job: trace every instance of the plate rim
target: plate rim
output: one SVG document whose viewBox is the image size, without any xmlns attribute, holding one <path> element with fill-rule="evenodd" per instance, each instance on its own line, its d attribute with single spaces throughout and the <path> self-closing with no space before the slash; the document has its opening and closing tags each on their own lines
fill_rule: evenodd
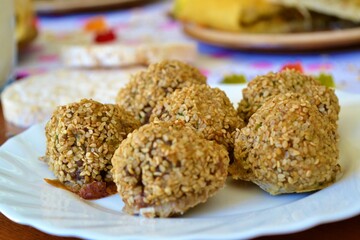
<svg viewBox="0 0 360 240">
<path fill-rule="evenodd" d="M 237 49 L 247 49 L 270 50 L 319 50 L 340 47 L 360 45 L 360 27 L 356 27 L 347 29 L 328 31 L 305 32 L 301 33 L 281 33 L 277 34 L 273 33 L 265 34 L 267 33 L 248 33 L 228 32 L 204 27 L 193 23 L 186 22 L 182 23 L 183 31 L 188 35 L 198 40 L 214 45 Z"/>
<path fill-rule="evenodd" d="M 107 7 L 109 7 L 115 5 L 129 4 L 137 2 L 146 2 L 146 0 L 100 0 L 102 1 L 96 0 L 78 0 L 66 1 L 65 5 L 63 0 L 37 0 L 32 4 L 34 4 L 34 8 L 36 12 L 43 13 L 52 13 L 70 11 L 76 11 L 88 9 L 92 9 L 98 7 L 102 8 Z"/>
</svg>

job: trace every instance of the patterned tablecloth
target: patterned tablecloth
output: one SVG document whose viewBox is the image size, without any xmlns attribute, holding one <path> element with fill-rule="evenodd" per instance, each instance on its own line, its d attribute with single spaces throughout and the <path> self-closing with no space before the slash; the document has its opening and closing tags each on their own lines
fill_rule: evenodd
<svg viewBox="0 0 360 240">
<path fill-rule="evenodd" d="M 169 42 L 176 40 L 191 41 L 195 42 L 198 47 L 199 56 L 194 62 L 208 78 L 209 83 L 217 83 L 226 75 L 234 73 L 244 75 L 248 81 L 257 75 L 266 73 L 270 71 L 278 71 L 285 63 L 301 63 L 306 73 L 317 75 L 322 72 L 333 75 L 337 88 L 346 91 L 360 93 L 360 47 L 344 50 L 337 50 L 325 52 L 287 53 L 265 52 L 267 53 L 235 50 L 212 46 L 199 42 L 185 35 L 182 31 L 181 25 L 168 15 L 172 1 L 162 1 L 135 8 L 90 14 L 85 13 L 59 16 L 40 16 L 38 20 L 39 36 L 28 48 L 21 53 L 16 73 L 18 78 L 62 67 L 58 56 L 57 47 L 62 42 L 81 34 L 81 30 L 88 19 L 98 15 L 103 16 L 111 28 L 115 30 L 120 40 L 125 43 L 150 42 L 154 41 Z"/>
</svg>

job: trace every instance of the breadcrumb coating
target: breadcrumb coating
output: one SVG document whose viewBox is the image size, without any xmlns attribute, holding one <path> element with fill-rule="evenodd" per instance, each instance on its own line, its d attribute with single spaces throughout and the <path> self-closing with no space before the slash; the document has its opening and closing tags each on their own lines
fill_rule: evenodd
<svg viewBox="0 0 360 240">
<path fill-rule="evenodd" d="M 232 152 L 234 144 L 234 135 L 236 128 L 241 128 L 245 126 L 243 120 L 238 117 L 235 109 L 229 99 L 223 91 L 217 88 L 212 88 L 207 85 L 192 85 L 192 86 L 177 90 L 173 93 L 158 103 L 153 110 L 150 118 L 150 122 L 155 121 L 182 122 L 186 125 L 191 127 L 199 133 L 209 140 L 214 140 L 218 143 L 223 145 Z"/>
<path fill-rule="evenodd" d="M 214 142 L 206 140 L 190 128 L 183 125 L 165 122 L 147 124 L 132 133 L 122 142 L 112 158 L 113 167 L 112 172 L 119 193 L 125 205 L 124 210 L 130 214 L 140 214 L 146 217 L 168 217 L 174 215 L 182 214 L 190 208 L 205 201 L 223 186 L 227 177 L 229 158 L 225 147 Z"/>
<path fill-rule="evenodd" d="M 283 71 L 275 73 L 269 73 L 265 75 L 258 76 L 249 82 L 248 86 L 243 91 L 243 98 L 240 102 L 237 110 L 240 117 L 244 119 L 246 123 L 250 117 L 261 107 L 264 102 L 273 96 L 290 92 L 298 93 L 304 95 L 311 104 L 317 106 L 319 112 L 326 116 L 335 123 L 337 122 L 340 109 L 338 99 L 333 89 L 327 87 L 320 84 L 316 79 L 311 76 L 303 74 L 295 70 L 288 69 Z"/>
<path fill-rule="evenodd" d="M 138 73 L 131 77 L 130 81 L 124 88 L 120 89 L 116 99 L 117 104 L 123 107 L 131 113 L 144 124 L 148 122 L 152 110 L 157 103 L 157 102 L 161 100 L 178 89 L 189 86 L 193 84 L 206 84 L 206 77 L 202 75 L 198 69 L 185 63 L 175 60 L 165 60 L 158 63 L 150 65 L 147 70 Z"/>
<path fill-rule="evenodd" d="M 268 100 L 250 117 L 248 125 L 237 132 L 235 142 L 235 162 L 230 166 L 229 171 L 235 179 L 241 179 L 253 182 L 269 193 L 274 194 L 311 191 L 321 189 L 329 185 L 335 181 L 340 169 L 338 162 L 339 153 L 338 144 L 339 138 L 336 125 L 319 112 L 317 108 L 301 95 L 293 93 L 288 93 L 283 95 L 278 95 Z"/>
<path fill-rule="evenodd" d="M 127 134 L 140 126 L 140 122 L 119 106 L 112 104 L 102 104 L 93 100 L 83 99 L 81 101 L 58 107 L 45 127 L 46 141 L 46 154 L 45 158 L 50 168 L 54 173 L 57 178 L 74 192 L 81 193 L 83 187 L 94 182 L 112 182 L 112 176 L 109 171 L 112 168 L 111 161 L 113 154 L 122 140 L 126 138 Z"/>
</svg>

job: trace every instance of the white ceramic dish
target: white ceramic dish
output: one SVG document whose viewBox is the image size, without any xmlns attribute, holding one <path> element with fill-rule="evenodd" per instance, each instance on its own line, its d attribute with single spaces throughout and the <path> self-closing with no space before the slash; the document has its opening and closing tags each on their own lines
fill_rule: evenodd
<svg viewBox="0 0 360 240">
<path fill-rule="evenodd" d="M 334 185 L 317 192 L 305 194 L 291 194 L 279 196 L 271 196 L 254 185 L 249 183 L 229 181 L 226 187 L 207 202 L 194 208 L 181 217 L 165 219 L 148 219 L 127 215 L 121 211 L 123 204 L 120 197 L 116 195 L 95 201 L 88 201 L 82 200 L 73 194 L 64 190 L 53 187 L 46 183 L 42 178 L 55 178 L 45 165 L 37 159 L 43 155 L 45 150 L 44 124 L 34 126 L 27 131 L 7 141 L 0 149 L 0 211 L 15 222 L 32 226 L 48 233 L 63 236 L 75 236 L 90 239 L 207 239 L 249 238 L 262 235 L 288 233 L 303 230 L 319 224 L 347 218 L 360 213 L 360 165 L 359 158 L 360 144 L 360 95 L 353 95 L 337 92 L 342 106 L 340 121 L 340 137 L 341 164 L 344 174 Z M 241 95 L 241 86 L 224 86 L 220 86 L 226 91 L 233 102 L 238 102 Z"/>
</svg>

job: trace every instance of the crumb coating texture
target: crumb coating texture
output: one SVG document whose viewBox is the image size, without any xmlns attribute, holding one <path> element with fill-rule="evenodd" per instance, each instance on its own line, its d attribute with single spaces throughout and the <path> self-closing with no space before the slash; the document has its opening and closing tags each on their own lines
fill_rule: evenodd
<svg viewBox="0 0 360 240">
<path fill-rule="evenodd" d="M 63 106 L 57 108 L 48 122 L 45 129 L 46 135 L 46 160 L 50 168 L 58 179 L 77 193 L 83 185 L 91 183 L 95 181 L 100 182 L 112 182 L 112 177 L 109 170 L 112 168 L 111 161 L 113 154 L 122 140 L 126 138 L 127 134 L 140 126 L 140 122 L 136 120 L 132 115 L 116 105 L 112 104 L 102 104 L 93 100 L 84 99 L 79 102 L 73 103 Z"/>
<path fill-rule="evenodd" d="M 248 125 L 237 132 L 235 142 L 235 163 L 230 167 L 229 171 L 235 179 L 240 179 L 252 181 L 271 194 L 311 191 L 324 188 L 334 182 L 340 170 L 338 162 L 339 152 L 337 126 L 318 112 L 317 108 L 299 94 L 288 93 L 283 95 L 278 95 L 268 100 L 250 117 Z"/>
<path fill-rule="evenodd" d="M 223 187 L 227 176 L 229 158 L 225 147 L 214 142 L 204 139 L 191 129 L 180 124 L 173 124 L 165 122 L 147 124 L 130 134 L 127 139 L 122 142 L 116 151 L 112 160 L 113 168 L 112 173 L 120 195 L 125 204 L 124 210 L 130 214 L 138 214 L 146 211 L 145 217 L 167 217 L 183 213 L 190 208 L 200 203 L 204 202 L 218 190 Z"/>
<path fill-rule="evenodd" d="M 337 122 L 340 109 L 338 99 L 333 89 L 327 87 L 320 84 L 314 77 L 300 73 L 294 70 L 286 70 L 276 73 L 269 73 L 265 75 L 258 76 L 249 82 L 248 86 L 243 91 L 243 98 L 240 102 L 237 110 L 240 117 L 246 121 L 260 108 L 265 101 L 274 96 L 280 94 L 284 94 L 288 92 L 292 92 L 301 94 L 305 96 L 309 102 L 317 107 L 319 112 L 335 123 Z"/>
<path fill-rule="evenodd" d="M 146 71 L 142 71 L 132 76 L 128 84 L 123 88 L 119 90 L 116 100 L 116 103 L 123 107 L 131 113 L 144 124 L 148 122 L 152 110 L 157 103 L 157 102 L 161 100 L 178 89 L 189 86 L 193 84 L 206 84 L 206 77 L 202 75 L 198 69 L 185 63 L 175 60 L 165 60 L 158 63 L 150 65 Z"/>
<path fill-rule="evenodd" d="M 224 92 L 217 88 L 212 88 L 207 85 L 192 85 L 192 86 L 177 90 L 173 93 L 158 103 L 152 112 L 150 119 L 150 121 L 165 121 L 170 122 L 179 121 L 192 128 L 209 140 L 214 140 L 218 143 L 224 145 L 229 151 L 233 151 L 234 141 L 234 134 L 236 129 L 244 127 L 245 125 L 244 121 L 238 117 L 236 110 Z"/>
</svg>

